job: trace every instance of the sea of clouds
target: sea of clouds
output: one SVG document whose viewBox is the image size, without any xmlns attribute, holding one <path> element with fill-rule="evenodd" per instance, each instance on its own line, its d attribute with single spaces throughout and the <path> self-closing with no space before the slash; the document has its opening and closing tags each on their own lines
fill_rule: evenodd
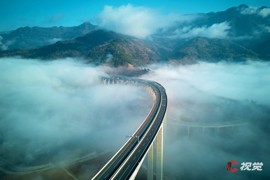
<svg viewBox="0 0 270 180">
<path fill-rule="evenodd" d="M 42 164 L 50 162 L 55 163 L 68 159 L 72 160 L 77 159 L 91 153 L 97 154 L 108 151 L 113 155 L 127 140 L 127 135 L 131 135 L 137 128 L 147 115 L 153 102 L 151 96 L 144 88 L 124 85 L 104 85 L 100 83 L 100 76 L 106 76 L 106 68 L 93 66 L 76 59 L 69 59 L 50 61 L 45 61 L 14 58 L 0 58 L 0 151 L 1 157 L 18 166 L 29 166 Z M 152 71 L 138 78 L 153 80 L 162 84 L 166 89 L 169 101 L 164 137 L 164 174 L 167 179 L 215 179 L 220 177 L 237 179 L 256 178 L 269 178 L 270 145 L 268 140 L 270 129 L 270 99 L 268 95 L 270 91 L 270 77 L 268 73 L 270 69 L 270 63 L 250 61 L 245 63 L 236 64 L 228 63 L 200 63 L 192 65 L 179 65 L 157 64 L 149 66 Z M 263 172 L 253 171 L 240 171 L 234 174 L 230 173 L 226 170 L 226 163 L 233 159 L 239 162 L 239 167 L 241 162 L 264 162 Z M 199 124 L 228 124 L 239 123 L 243 125 L 232 128 L 212 129 L 192 128 L 188 134 L 186 123 Z M 88 174 L 89 168 L 82 173 Z"/>
</svg>

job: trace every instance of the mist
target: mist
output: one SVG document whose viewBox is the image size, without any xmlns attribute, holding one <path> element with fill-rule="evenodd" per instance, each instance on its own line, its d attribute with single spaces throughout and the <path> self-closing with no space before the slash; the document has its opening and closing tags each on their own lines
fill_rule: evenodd
<svg viewBox="0 0 270 180">
<path fill-rule="evenodd" d="M 100 76 L 107 76 L 103 67 L 95 67 L 84 63 L 76 59 L 67 59 L 51 61 L 46 61 L 12 58 L 1 58 L 0 63 L 0 153 L 0 157 L 13 164 L 20 167 L 25 167 L 52 163 L 56 164 L 75 160 L 90 154 L 97 155 L 105 152 L 109 152 L 111 156 L 127 141 L 127 135 L 132 135 L 142 121 L 147 115 L 152 103 L 150 94 L 142 87 L 137 87 L 126 85 L 102 85 L 99 80 Z M 88 167 L 88 178 L 90 169 Z"/>
<path fill-rule="evenodd" d="M 66 59 L 51 61 L 34 60 L 15 58 L 1 58 L 0 66 L 0 158 L 20 167 L 26 167 L 50 163 L 57 164 L 78 159 L 88 155 L 97 155 L 108 152 L 110 154 L 101 162 L 106 162 L 127 140 L 127 135 L 132 135 L 147 115 L 152 105 L 151 95 L 144 88 L 125 85 L 104 85 L 100 83 L 99 76 L 106 76 L 106 67 L 95 67 L 76 59 Z M 270 99 L 268 95 L 270 91 L 270 78 L 268 74 L 270 67 L 270 63 L 248 61 L 250 62 L 237 64 L 223 63 L 202 63 L 191 65 L 175 65 L 157 64 L 149 66 L 151 72 L 139 78 L 154 80 L 166 87 L 169 102 L 164 132 L 164 179 L 255 179 L 269 178 L 270 146 L 269 141 Z M 239 171 L 235 173 L 231 173 L 226 170 L 226 163 L 234 158 L 239 164 L 235 167 L 240 168 L 241 162 L 264 162 L 263 171 Z M 98 164 L 92 164 L 82 169 L 78 179 L 84 179 L 94 175 L 102 166 Z M 218 128 L 203 128 L 204 125 L 222 125 L 225 124 L 240 124 L 239 126 Z M 198 125 L 188 131 L 188 125 Z"/>
<path fill-rule="evenodd" d="M 266 63 L 253 61 L 236 64 L 223 62 L 215 64 L 202 62 L 194 65 L 179 66 L 171 65 L 153 65 L 149 68 L 152 70 L 150 74 L 142 76 L 142 78 L 154 80 L 162 84 L 166 89 L 169 103 L 167 113 L 167 119 L 165 123 L 164 144 L 164 179 L 266 179 L 270 177 L 270 151 L 269 134 L 270 126 L 269 122 L 270 118 L 270 99 L 269 95 L 270 89 L 270 63 Z M 263 171 L 240 171 L 241 162 L 263 162 Z M 226 170 L 226 163 L 232 159 L 237 161 L 239 165 L 233 165 L 240 170 L 235 173 L 231 173 Z M 210 128 L 206 125 L 222 125 L 224 124 L 240 124 L 232 127 Z"/>
</svg>

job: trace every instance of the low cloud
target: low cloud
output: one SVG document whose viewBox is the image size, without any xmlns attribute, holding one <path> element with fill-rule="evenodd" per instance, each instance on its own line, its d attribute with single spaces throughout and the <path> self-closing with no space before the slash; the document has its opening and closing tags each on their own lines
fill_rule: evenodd
<svg viewBox="0 0 270 180">
<path fill-rule="evenodd" d="M 256 14 L 264 18 L 270 15 L 270 8 L 259 8 L 250 6 L 248 7 L 239 9 L 241 10 L 239 11 L 243 14 L 247 15 L 251 15 Z"/>
<path fill-rule="evenodd" d="M 167 179 L 217 179 L 221 177 L 228 180 L 233 174 L 233 179 L 243 180 L 248 178 L 257 179 L 269 178 L 269 148 L 270 144 L 268 139 L 270 130 L 269 122 L 270 116 L 270 99 L 268 93 L 270 90 L 270 77 L 267 75 L 270 69 L 270 63 L 254 62 L 249 62 L 244 64 L 240 64 L 220 63 L 216 64 L 206 63 L 185 66 L 157 65 L 151 67 L 152 70 L 150 74 L 144 76 L 143 78 L 154 80 L 162 84 L 166 88 L 169 103 L 167 115 L 167 120 L 165 124 L 164 157 L 164 174 Z M 232 174 L 226 171 L 226 163 L 232 159 L 238 161 L 239 165 L 234 167 L 240 168 L 242 162 L 264 162 L 263 172 L 252 172 L 245 171 Z M 237 122 L 244 125 L 224 128 L 203 128 L 203 125 L 211 125 L 236 124 Z M 197 127 L 190 127 L 197 124 Z"/>
<path fill-rule="evenodd" d="M 195 16 L 187 16 L 176 14 L 171 14 L 163 15 L 159 12 L 153 9 L 148 8 L 141 6 L 135 6 L 128 4 L 129 5 L 124 5 L 117 7 L 109 6 L 105 6 L 102 12 L 97 16 L 97 22 L 99 25 L 101 27 L 121 33 L 141 38 L 144 38 L 154 33 L 159 29 L 168 27 L 172 25 L 176 22 L 182 22 L 194 20 Z"/>
<path fill-rule="evenodd" d="M 0 36 L 0 50 L 7 50 L 8 48 L 8 46 L 4 43 L 3 42 L 3 38 L 4 37 Z"/>
<path fill-rule="evenodd" d="M 270 31 L 270 26 L 262 26 L 262 29 L 265 29 L 263 30 L 269 33 Z"/>
<path fill-rule="evenodd" d="M 252 6 L 249 7 L 240 9 L 241 13 L 244 14 L 256 14 L 258 9 L 257 7 L 250 7 Z"/>
<path fill-rule="evenodd" d="M 184 27 L 180 29 L 177 29 L 174 33 L 174 38 L 189 38 L 198 37 L 217 38 L 227 38 L 228 36 L 229 31 L 231 28 L 231 27 L 228 22 L 223 22 L 221 23 L 217 23 L 210 26 L 193 27 L 189 26 Z"/>
<path fill-rule="evenodd" d="M 266 17 L 270 15 L 270 8 L 264 8 L 259 11 L 259 15 L 263 16 L 261 17 Z"/>
<path fill-rule="evenodd" d="M 58 42 L 58 41 L 62 41 L 64 39 L 60 38 L 51 38 L 53 39 L 49 39 L 48 42 L 51 44 Z"/>
<path fill-rule="evenodd" d="M 108 152 L 114 153 L 125 143 L 127 135 L 132 135 L 137 128 L 148 113 L 152 103 L 150 94 L 141 87 L 136 87 L 125 85 L 102 85 L 99 81 L 100 76 L 106 75 L 101 67 L 92 67 L 72 59 L 47 62 L 35 60 L 26 60 L 10 58 L 2 58 L 0 61 L 0 84 L 1 88 L 0 95 L 0 153 L 0 157 L 16 165 L 25 166 L 38 165 L 51 162 L 56 164 L 62 161 L 74 160 L 90 153 L 95 153 Z M 142 108 L 141 104 L 147 105 Z"/>
<path fill-rule="evenodd" d="M 132 134 L 148 113 L 151 106 L 151 95 L 142 88 L 118 85 L 100 85 L 99 76 L 105 75 L 103 68 L 90 66 L 71 59 L 47 62 L 9 58 L 1 58 L 0 63 L 0 114 L 0 157 L 25 167 L 34 164 L 41 164 L 49 161 L 54 163 L 62 159 L 75 159 L 88 153 L 101 152 L 109 150 L 116 152 L 126 141 L 126 135 Z M 169 104 L 164 133 L 164 174 L 166 179 L 216 179 L 222 177 L 229 179 L 233 174 L 234 179 L 269 179 L 269 138 L 270 100 L 269 96 L 270 86 L 270 79 L 269 75 L 270 63 L 250 61 L 242 64 L 219 63 L 215 64 L 205 63 L 184 66 L 160 65 L 152 65 L 150 73 L 140 78 L 155 80 L 160 83 L 166 88 Z M 232 159 L 238 161 L 240 166 L 240 162 L 264 162 L 263 172 L 251 172 L 245 171 L 232 174 L 226 171 L 226 163 Z M 230 124 L 237 122 L 245 124 L 237 127 L 229 128 L 191 128 L 188 136 L 188 128 L 183 124 Z M 98 169 L 94 163 L 91 167 Z M 84 174 L 89 174 L 88 168 Z"/>
</svg>

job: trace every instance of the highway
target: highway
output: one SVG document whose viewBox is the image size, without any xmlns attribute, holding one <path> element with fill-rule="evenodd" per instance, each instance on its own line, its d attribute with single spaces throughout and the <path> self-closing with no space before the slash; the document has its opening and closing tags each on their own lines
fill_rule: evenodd
<svg viewBox="0 0 270 180">
<path fill-rule="evenodd" d="M 144 80 L 127 78 L 123 77 L 111 77 L 103 79 L 103 80 L 115 83 L 119 82 L 122 83 L 126 83 L 137 84 L 145 86 L 150 89 L 154 96 L 154 103 L 148 115 L 141 125 L 134 133 L 132 137 L 122 147 L 107 163 L 92 179 L 93 180 L 115 179 L 119 180 L 124 179 L 129 179 L 132 174 L 143 159 L 148 149 L 154 140 L 163 121 L 166 112 L 167 106 L 167 97 L 165 89 L 157 82 Z M 137 138 L 134 137 L 139 137 L 139 142 Z"/>
<path fill-rule="evenodd" d="M 165 89 L 157 82 L 131 78 L 115 76 L 116 77 L 110 76 L 112 77 L 103 77 L 102 80 L 104 80 L 111 84 L 115 83 L 137 85 L 146 87 L 153 95 L 153 104 L 151 109 L 149 113 L 145 119 L 132 136 L 122 147 L 107 163 L 92 179 L 94 180 L 119 179 L 129 179 L 132 174 L 137 167 L 143 159 L 147 153 L 148 149 L 154 140 L 159 130 L 166 112 L 167 106 L 167 97 Z M 57 164 L 50 163 L 38 166 L 28 167 L 19 167 L 15 165 L 7 160 L 0 158 L 0 171 L 7 174 L 19 175 L 35 173 L 45 171 L 57 167 Z M 61 163 L 66 165 L 75 164 L 81 162 L 85 160 L 93 157 L 92 155 L 87 156 L 71 161 L 63 162 Z"/>
</svg>

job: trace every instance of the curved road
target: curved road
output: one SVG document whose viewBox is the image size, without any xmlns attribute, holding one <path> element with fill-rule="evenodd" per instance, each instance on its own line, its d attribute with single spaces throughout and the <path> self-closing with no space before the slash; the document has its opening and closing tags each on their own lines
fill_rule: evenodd
<svg viewBox="0 0 270 180">
<path fill-rule="evenodd" d="M 148 149 L 152 143 L 163 121 L 166 112 L 167 104 L 167 97 L 165 89 L 157 82 L 137 79 L 131 79 L 123 77 L 112 77 L 108 78 L 103 78 L 103 80 L 108 81 L 114 83 L 120 82 L 121 83 L 125 82 L 143 85 L 151 89 L 154 95 L 154 104 L 150 112 L 144 121 L 134 134 L 132 139 L 131 137 L 123 146 L 111 159 L 92 179 L 94 180 L 115 179 L 119 180 L 123 179 L 129 179 L 137 167 L 143 159 Z M 139 142 L 138 139 L 133 137 L 139 137 Z"/>
<path fill-rule="evenodd" d="M 114 77 L 104 78 L 102 79 L 112 83 L 117 83 L 115 82 L 124 83 L 137 84 L 149 88 L 154 95 L 154 103 L 148 115 L 139 128 L 135 132 L 132 137 L 123 146 L 111 159 L 93 178 L 94 180 L 98 179 L 102 180 L 107 179 L 128 179 L 132 174 L 143 159 L 148 149 L 152 143 L 163 121 L 166 112 L 167 104 L 167 96 L 164 88 L 157 82 L 144 80 L 127 78 L 123 77 Z M 32 167 L 22 168 L 15 166 L 7 160 L 0 159 L 0 171 L 10 174 L 25 174 L 37 172 L 53 168 L 55 166 L 52 164 L 47 164 L 39 166 Z M 81 160 L 81 159 L 75 161 L 77 162 Z"/>
</svg>

